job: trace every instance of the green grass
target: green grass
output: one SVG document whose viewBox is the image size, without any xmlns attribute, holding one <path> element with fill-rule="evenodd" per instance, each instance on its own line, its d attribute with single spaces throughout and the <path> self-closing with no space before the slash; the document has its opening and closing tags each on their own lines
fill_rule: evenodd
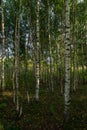
<svg viewBox="0 0 87 130">
<path fill-rule="evenodd" d="M 33 73 L 31 72 L 33 71 L 28 70 L 27 77 L 27 85 L 26 85 L 24 77 L 25 77 L 25 70 L 23 69 L 21 69 L 20 74 L 19 91 L 20 91 L 19 95 L 20 101 L 23 105 L 23 114 L 21 118 L 19 119 L 17 118 L 17 114 L 18 114 L 15 109 L 16 107 L 12 100 L 12 81 L 10 80 L 11 76 L 9 73 L 7 73 L 6 78 L 6 85 L 7 83 L 6 90 L 9 90 L 4 93 L 2 97 L 1 99 L 0 97 L 0 120 L 1 124 L 0 127 L 3 127 L 4 129 L 5 130 L 86 130 L 87 128 L 87 85 L 78 86 L 78 88 L 76 92 L 71 92 L 71 98 L 70 115 L 70 119 L 68 123 L 65 123 L 64 120 L 64 113 L 63 115 L 64 107 L 64 102 L 63 97 L 60 93 L 60 89 L 58 84 L 58 87 L 56 83 L 56 79 L 55 77 L 54 84 L 55 82 L 54 88 L 54 92 L 52 93 L 48 88 L 47 84 L 42 82 L 40 85 L 40 101 L 37 103 L 34 98 L 35 94 L 35 78 Z M 29 89 L 30 101 L 29 106 L 27 103 L 26 94 L 26 90 Z M 83 73 L 80 73 L 80 77 L 81 75 Z M 86 76 L 87 76 L 86 72 L 85 75 Z M 49 78 L 49 73 L 48 76 Z"/>
<path fill-rule="evenodd" d="M 12 102 L 12 97 L 3 97 L 3 99 L 2 99 L 4 103 L 2 103 L 0 110 L 0 120 L 5 128 L 5 130 L 43 130 L 86 130 L 87 126 L 87 86 L 80 86 L 77 91 L 77 92 L 72 93 L 71 99 L 70 115 L 70 119 L 68 123 L 64 123 L 63 117 L 63 113 L 64 107 L 63 98 L 60 94 L 59 90 L 56 87 L 53 93 L 48 90 L 45 88 L 43 89 L 42 87 L 40 90 L 40 101 L 37 103 L 34 99 L 33 94 L 29 105 L 27 103 L 26 99 L 23 100 L 25 100 L 23 106 L 23 114 L 21 118 L 19 119 L 17 119 L 17 113 L 15 110 L 15 106 Z"/>
<path fill-rule="evenodd" d="M 6 103 L 5 103 L 0 103 L 0 109 L 2 109 L 8 106 L 7 105 Z"/>
<path fill-rule="evenodd" d="M 0 130 L 4 130 L 4 128 L 2 124 L 0 122 Z"/>
</svg>

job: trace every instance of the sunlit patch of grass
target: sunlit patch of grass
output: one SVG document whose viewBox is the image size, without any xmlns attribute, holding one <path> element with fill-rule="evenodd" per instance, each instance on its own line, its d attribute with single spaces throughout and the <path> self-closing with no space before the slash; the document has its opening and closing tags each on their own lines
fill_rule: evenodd
<svg viewBox="0 0 87 130">
<path fill-rule="evenodd" d="M 13 93 L 9 91 L 4 91 L 3 94 L 3 96 L 12 97 L 13 95 Z"/>
<path fill-rule="evenodd" d="M 0 130 L 4 130 L 4 128 L 2 124 L 0 122 Z"/>
<path fill-rule="evenodd" d="M 83 95 L 79 98 L 79 101 L 83 101 L 87 99 L 87 96 Z"/>
</svg>

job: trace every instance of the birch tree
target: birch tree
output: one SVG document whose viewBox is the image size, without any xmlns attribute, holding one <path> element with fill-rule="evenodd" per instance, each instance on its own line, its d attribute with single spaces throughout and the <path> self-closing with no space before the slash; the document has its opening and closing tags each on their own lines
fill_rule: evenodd
<svg viewBox="0 0 87 130">
<path fill-rule="evenodd" d="M 39 58 L 39 54 L 40 44 L 40 40 L 39 36 L 40 38 L 39 30 L 40 32 L 39 28 L 40 24 L 39 26 L 39 11 L 40 1 L 38 0 L 36 2 L 36 94 L 35 95 L 36 101 L 39 101 L 39 91 L 40 79 L 40 75 L 39 68 L 40 70 Z"/>
<path fill-rule="evenodd" d="M 17 12 L 18 11 L 16 14 L 15 19 L 16 17 L 15 28 L 15 74 L 14 78 L 15 82 L 14 94 L 14 98 L 16 102 L 16 110 L 19 111 L 20 110 L 19 107 L 19 54 L 20 40 L 20 1 L 16 1 L 17 3 L 15 4 L 19 4 L 18 8 Z"/>
<path fill-rule="evenodd" d="M 86 7 L 85 7 L 85 15 L 86 19 L 85 24 L 85 28 L 86 34 L 85 32 L 85 37 L 86 45 L 85 43 L 86 47 L 87 50 L 87 9 Z M 87 70 L 87 60 L 86 62 L 86 72 Z M 87 4 L 87 0 L 85 0 L 85 5 Z M 86 52 L 86 59 L 87 57 L 87 51 Z"/>
<path fill-rule="evenodd" d="M 75 1 L 73 0 L 73 38 L 72 36 L 73 42 L 73 47 L 74 51 L 73 56 L 74 57 L 73 62 L 73 69 L 74 77 L 73 90 L 75 91 L 77 87 L 77 44 L 76 40 L 77 32 L 77 24 L 76 13 L 76 9 L 77 1 Z"/>
<path fill-rule="evenodd" d="M 65 120 L 68 120 L 69 113 L 70 99 L 70 0 L 66 0 L 66 12 L 65 13 L 66 19 L 65 23 L 66 21 L 66 29 L 65 34 L 66 32 L 65 37 L 65 84 L 64 97 L 65 109 L 64 107 Z"/>
<path fill-rule="evenodd" d="M 17 105 L 16 103 L 17 107 L 16 105 L 17 108 L 15 109 L 19 110 L 19 99 L 18 95 L 19 81 L 19 21 L 17 18 L 17 21 L 16 26 L 17 24 L 16 28 L 15 32 L 16 30 L 15 34 L 16 32 L 15 36 L 16 34 L 15 38 L 16 36 L 15 41 L 15 77 L 16 85 L 15 83 L 16 87 L 16 101 Z"/>
<path fill-rule="evenodd" d="M 25 84 L 27 88 L 28 86 L 27 80 L 28 72 L 28 47 L 27 47 L 29 40 L 29 35 L 26 31 L 25 40 Z M 27 93 L 26 91 L 27 95 L 27 100 L 29 104 L 29 96 L 28 87 L 27 89 Z"/>
<path fill-rule="evenodd" d="M 3 0 L 1 1 L 2 3 L 1 2 L 2 6 L 2 90 L 4 90 L 5 85 L 5 81 L 4 76 L 5 78 L 4 73 L 4 69 L 5 55 L 5 27 L 4 14 L 4 5 L 5 7 Z"/>
<path fill-rule="evenodd" d="M 53 82 L 52 69 L 53 68 L 52 63 L 52 51 L 51 38 L 50 25 L 50 5 L 49 0 L 47 0 L 48 8 L 48 36 L 49 48 L 50 62 L 50 87 L 53 92 Z"/>
</svg>

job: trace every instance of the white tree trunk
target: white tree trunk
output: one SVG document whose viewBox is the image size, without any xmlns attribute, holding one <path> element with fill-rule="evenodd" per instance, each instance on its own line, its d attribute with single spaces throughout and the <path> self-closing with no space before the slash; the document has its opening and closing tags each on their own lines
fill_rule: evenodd
<svg viewBox="0 0 87 130">
<path fill-rule="evenodd" d="M 13 100 L 14 104 L 16 101 L 16 97 L 15 84 L 15 79 L 14 81 L 15 77 L 15 69 L 13 68 L 14 69 L 13 72 Z"/>
<path fill-rule="evenodd" d="M 50 88 L 52 91 L 53 93 L 53 73 L 52 75 L 53 71 L 52 58 L 52 52 L 51 39 L 50 26 L 50 5 L 49 0 L 47 1 L 48 7 L 48 37 L 49 43 L 49 47 L 50 61 Z"/>
<path fill-rule="evenodd" d="M 27 80 L 28 72 L 28 50 L 27 45 L 29 42 L 29 34 L 26 34 L 25 37 L 25 42 L 26 40 L 25 45 L 25 84 L 27 88 L 28 86 Z M 30 100 L 29 96 L 28 87 L 26 91 L 27 99 L 28 105 Z"/>
<path fill-rule="evenodd" d="M 39 82 L 40 78 L 40 74 L 39 69 L 40 69 L 39 60 L 39 53 L 40 45 L 39 40 L 40 42 L 39 36 L 40 38 L 39 33 L 39 25 L 40 27 L 39 22 L 39 8 L 40 2 L 41 1 L 37 0 L 36 5 L 37 3 L 37 7 L 36 16 L 37 16 L 36 23 L 36 38 L 37 36 L 36 43 L 36 96 L 35 94 L 36 101 L 39 101 L 39 88 L 40 80 Z"/>
<path fill-rule="evenodd" d="M 18 95 L 19 83 L 19 51 L 20 37 L 20 22 L 19 15 L 16 20 L 15 34 L 15 89 L 14 93 L 15 95 L 13 96 L 16 96 L 16 109 L 18 112 L 19 108 L 19 95 L 18 97 L 19 93 Z"/>
<path fill-rule="evenodd" d="M 64 97 L 65 109 L 64 107 L 65 120 L 69 119 L 68 118 L 69 111 L 70 99 L 70 44 L 71 46 L 70 41 L 70 0 L 66 0 L 66 13 L 65 11 L 66 15 L 66 31 L 65 46 L 65 84 Z"/>
<path fill-rule="evenodd" d="M 85 33 L 86 45 L 86 50 L 87 48 L 87 7 L 85 13 L 86 17 L 85 28 L 86 33 Z M 86 62 L 86 72 L 87 70 L 87 60 Z M 86 59 L 87 57 L 87 50 L 86 52 Z M 85 1 L 85 4 L 87 4 L 87 1 Z"/>
<path fill-rule="evenodd" d="M 4 66 L 5 54 L 4 55 L 5 51 L 5 46 L 4 48 L 5 44 L 5 36 L 4 23 L 5 25 L 4 20 L 4 4 L 2 0 L 2 89 L 3 91 L 5 86 L 4 75 Z"/>
<path fill-rule="evenodd" d="M 78 61 L 77 56 L 77 45 L 76 40 L 77 28 L 77 24 L 76 13 L 76 9 L 77 1 L 73 0 L 73 37 L 72 37 L 74 49 L 74 53 L 73 58 L 74 56 L 74 60 L 73 63 L 74 61 L 73 66 L 74 66 L 73 69 L 74 78 L 73 89 L 75 91 L 77 87 L 77 81 L 78 83 L 77 76 L 77 69 L 78 71 L 77 64 L 77 59 Z"/>
</svg>

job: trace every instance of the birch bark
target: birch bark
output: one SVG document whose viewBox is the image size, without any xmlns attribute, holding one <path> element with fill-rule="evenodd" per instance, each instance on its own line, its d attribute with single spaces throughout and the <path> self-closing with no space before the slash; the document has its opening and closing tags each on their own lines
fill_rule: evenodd
<svg viewBox="0 0 87 130">
<path fill-rule="evenodd" d="M 64 108 L 65 120 L 68 120 L 69 114 L 70 99 L 70 0 L 66 0 L 66 10 L 65 14 L 66 18 L 66 30 L 65 34 L 66 32 L 65 43 L 65 86 L 64 95 L 64 99 L 65 107 Z"/>
<path fill-rule="evenodd" d="M 39 101 L 39 91 L 40 79 L 40 75 L 39 68 L 40 70 L 39 57 L 39 53 L 40 44 L 40 40 L 39 36 L 40 38 L 39 34 L 40 36 L 39 31 L 40 28 L 38 27 L 40 26 L 39 23 L 39 10 L 40 2 L 41 1 L 37 0 L 36 5 L 37 3 L 36 7 L 37 5 L 36 18 L 36 91 L 35 95 L 36 101 Z"/>
<path fill-rule="evenodd" d="M 5 53 L 4 55 L 5 51 L 5 27 L 4 14 L 4 4 L 3 0 L 2 1 L 2 90 L 6 89 L 5 88 L 5 81 L 4 77 L 5 79 L 4 72 L 4 67 L 5 57 Z"/>
<path fill-rule="evenodd" d="M 53 72 L 52 59 L 52 49 L 51 38 L 50 25 L 50 5 L 49 0 L 47 1 L 48 7 L 48 38 L 49 42 L 48 40 L 49 44 L 49 48 L 50 58 L 50 87 L 53 93 Z"/>
</svg>

